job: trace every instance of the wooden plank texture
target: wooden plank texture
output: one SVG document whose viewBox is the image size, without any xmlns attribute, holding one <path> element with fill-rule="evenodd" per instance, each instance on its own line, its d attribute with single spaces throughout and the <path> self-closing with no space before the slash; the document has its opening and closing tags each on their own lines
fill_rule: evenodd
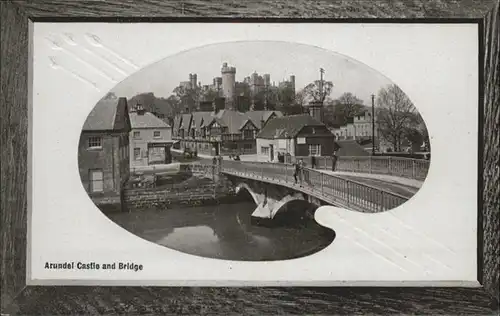
<svg viewBox="0 0 500 316">
<path fill-rule="evenodd" d="M 25 287 L 25 274 L 27 214 L 26 210 L 27 206 L 26 194 L 27 182 L 27 131 L 28 121 L 27 94 L 28 20 L 21 9 L 5 2 L 1 2 L 1 48 L 0 52 L 1 88 L 0 120 L 1 124 L 0 163 L 0 181 L 1 191 L 0 196 L 1 224 L 0 228 L 2 265 L 0 270 L 2 294 L 1 299 L 2 309 L 17 294 Z"/>
<path fill-rule="evenodd" d="M 429 1 L 420 0 L 406 1 L 304 1 L 269 0 L 257 1 L 161 1 L 157 0 L 61 1 L 40 0 L 36 1 L 1 1 L 1 110 L 0 114 L 1 130 L 0 158 L 1 184 L 0 198 L 1 214 L 1 307 L 3 313 L 33 315 L 151 314 L 397 314 L 444 314 L 498 315 L 499 261 L 499 155 L 499 84 L 498 62 L 499 46 L 498 1 L 445 1 L 441 0 Z M 28 18 L 47 17 L 111 17 L 131 17 L 152 16 L 175 17 L 220 17 L 355 18 L 482 18 L 486 16 L 484 27 L 485 58 L 484 133 L 483 175 L 485 175 L 483 201 L 483 256 L 484 267 L 483 272 L 484 288 L 472 289 L 454 288 L 194 288 L 76 287 L 25 287 L 26 233 L 27 214 L 26 209 L 28 100 L 27 96 L 28 58 Z"/>
<path fill-rule="evenodd" d="M 488 292 L 497 299 L 500 295 L 499 273 L 500 261 L 500 185 L 500 173 L 499 169 L 500 157 L 499 153 L 500 129 L 500 78 L 500 63 L 499 59 L 500 53 L 500 23 L 499 0 L 494 8 L 486 17 L 484 24 L 484 42 L 485 46 L 484 57 L 484 94 L 483 157 L 483 240 L 484 244 L 483 249 L 483 283 Z"/>
<path fill-rule="evenodd" d="M 303 18 L 415 18 L 450 17 L 462 18 L 469 17 L 482 18 L 493 6 L 495 0 L 477 1 L 473 0 L 453 1 L 436 0 L 432 1 L 415 0 L 411 1 L 395 0 L 379 0 L 375 1 L 357 0 L 344 1 L 338 0 L 323 0 L 319 1 L 299 0 L 292 1 L 282 0 L 268 0 L 252 1 L 230 0 L 219 1 L 199 0 L 172 1 L 154 0 L 131 1 L 127 0 L 83 1 L 47 0 L 14 1 L 23 8 L 29 16 L 46 17 L 100 17 L 107 16 L 114 17 L 163 16 L 184 17 L 188 16 L 203 17 L 270 17 Z"/>
</svg>

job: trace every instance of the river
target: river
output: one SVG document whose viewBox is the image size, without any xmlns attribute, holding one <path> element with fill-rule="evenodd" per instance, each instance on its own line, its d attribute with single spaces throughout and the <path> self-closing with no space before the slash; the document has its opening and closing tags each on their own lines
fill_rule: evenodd
<svg viewBox="0 0 500 316">
<path fill-rule="evenodd" d="M 315 208 L 311 205 L 304 201 L 290 202 L 286 210 L 279 212 L 273 220 L 273 227 L 267 227 L 252 224 L 251 215 L 256 207 L 254 203 L 245 201 L 234 204 L 207 206 L 173 208 L 164 210 L 145 210 L 128 213 L 116 213 L 107 215 L 112 220 L 124 228 L 142 238 L 185 253 L 204 257 L 229 260 L 256 261 L 287 260 L 311 254 L 324 248 L 334 241 L 335 233 L 331 230 L 320 226 L 312 217 Z"/>
</svg>

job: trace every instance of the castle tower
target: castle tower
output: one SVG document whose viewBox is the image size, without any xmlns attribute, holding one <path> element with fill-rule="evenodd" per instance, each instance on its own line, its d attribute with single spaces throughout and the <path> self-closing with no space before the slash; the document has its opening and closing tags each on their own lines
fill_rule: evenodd
<svg viewBox="0 0 500 316">
<path fill-rule="evenodd" d="M 293 91 L 295 92 L 295 75 L 290 75 L 290 80 L 291 86 Z"/>
<path fill-rule="evenodd" d="M 191 89 L 193 89 L 197 87 L 197 74 L 189 74 L 189 78 Z"/>
<path fill-rule="evenodd" d="M 270 74 L 265 74 L 263 75 L 264 79 L 264 84 L 267 88 L 268 87 L 271 85 L 270 77 Z"/>
<path fill-rule="evenodd" d="M 233 109 L 235 104 L 234 100 L 235 88 L 235 80 L 236 68 L 228 66 L 227 62 L 224 62 L 221 69 L 222 81 L 222 90 L 223 96 L 226 100 L 226 104 L 225 109 Z"/>
</svg>

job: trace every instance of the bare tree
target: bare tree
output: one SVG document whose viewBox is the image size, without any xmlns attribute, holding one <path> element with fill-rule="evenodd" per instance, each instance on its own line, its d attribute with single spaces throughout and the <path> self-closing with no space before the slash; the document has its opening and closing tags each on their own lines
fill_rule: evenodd
<svg viewBox="0 0 500 316">
<path fill-rule="evenodd" d="M 350 92 L 345 92 L 336 100 L 335 111 L 335 115 L 340 124 L 347 124 L 347 118 L 353 117 L 360 112 L 359 111 L 363 109 L 363 100 L 359 99 L 357 96 Z"/>
<path fill-rule="evenodd" d="M 311 101 L 316 102 L 323 103 L 328 96 L 329 96 L 331 92 L 334 84 L 330 81 L 325 81 L 317 80 L 312 83 L 308 84 L 302 91 L 306 99 L 306 101 L 311 102 Z"/>
<path fill-rule="evenodd" d="M 405 136 L 408 135 L 408 130 L 415 127 L 417 112 L 416 108 L 403 91 L 396 85 L 390 85 L 385 88 L 381 88 L 377 96 L 377 122 L 379 130 L 381 136 L 393 145 L 395 151 L 401 151 L 401 143 Z"/>
<path fill-rule="evenodd" d="M 302 90 L 301 90 L 297 92 L 294 97 L 294 105 L 302 107 L 306 104 L 306 93 Z"/>
</svg>

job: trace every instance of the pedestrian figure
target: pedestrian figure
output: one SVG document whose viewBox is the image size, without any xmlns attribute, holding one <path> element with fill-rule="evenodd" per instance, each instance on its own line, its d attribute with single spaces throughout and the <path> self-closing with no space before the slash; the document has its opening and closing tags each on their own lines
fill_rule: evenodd
<svg viewBox="0 0 500 316">
<path fill-rule="evenodd" d="M 316 158 L 315 156 L 311 156 L 311 168 L 315 169 L 316 167 Z"/>
<path fill-rule="evenodd" d="M 336 165 L 338 157 L 336 151 L 334 151 L 332 155 L 332 171 L 335 171 L 336 167 Z"/>
<path fill-rule="evenodd" d="M 301 186 L 302 186 L 302 182 L 308 182 L 308 173 L 305 172 L 305 167 L 306 165 L 303 159 L 301 159 L 300 162 L 300 172 L 299 177 L 301 182 Z"/>
<path fill-rule="evenodd" d="M 293 164 L 294 166 L 294 172 L 293 176 L 295 181 L 295 184 L 297 184 L 300 171 L 300 165 L 298 161 L 297 161 Z"/>
</svg>

